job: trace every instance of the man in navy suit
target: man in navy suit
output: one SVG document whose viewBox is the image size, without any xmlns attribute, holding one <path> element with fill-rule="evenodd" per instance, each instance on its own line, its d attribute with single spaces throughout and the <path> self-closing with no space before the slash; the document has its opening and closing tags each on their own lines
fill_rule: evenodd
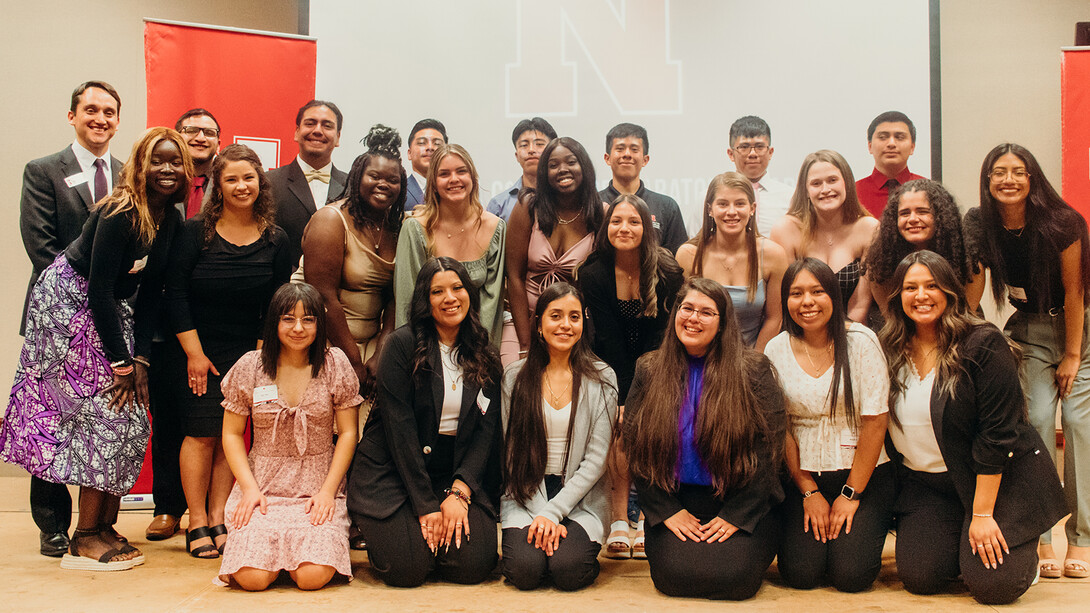
<svg viewBox="0 0 1090 613">
<path fill-rule="evenodd" d="M 438 120 L 429 118 L 418 121 L 413 127 L 409 135 L 408 158 L 411 163 L 411 170 L 406 182 L 407 196 L 405 206 L 405 211 L 410 211 L 417 205 L 423 203 L 424 198 L 423 193 L 426 186 L 426 178 L 430 164 L 432 155 L 439 146 L 448 142 L 445 126 Z"/>
<path fill-rule="evenodd" d="M 270 171 L 267 175 L 276 203 L 276 224 L 285 230 L 291 244 L 293 267 L 297 267 L 302 253 L 301 243 L 303 232 L 310 218 L 318 208 L 341 197 L 345 190 L 347 174 L 333 166 L 331 158 L 334 149 L 338 146 L 343 122 L 343 114 L 333 102 L 312 99 L 297 112 L 294 139 L 300 149 L 297 158 L 288 164 Z"/>
<path fill-rule="evenodd" d="M 20 326 L 20 334 L 25 331 L 26 310 L 30 296 L 30 290 L 43 270 L 79 235 L 93 204 L 108 195 L 117 181 L 122 163 L 110 155 L 109 144 L 117 130 L 121 103 L 119 95 L 111 85 L 101 81 L 87 81 L 73 91 L 67 117 L 75 132 L 75 142 L 56 153 L 27 163 L 24 172 L 20 208 L 20 226 L 23 243 L 33 267 Z M 40 553 L 52 557 L 61 557 L 68 549 L 72 502 L 66 486 L 45 481 L 32 476 L 30 491 L 32 517 L 40 530 Z"/>
</svg>

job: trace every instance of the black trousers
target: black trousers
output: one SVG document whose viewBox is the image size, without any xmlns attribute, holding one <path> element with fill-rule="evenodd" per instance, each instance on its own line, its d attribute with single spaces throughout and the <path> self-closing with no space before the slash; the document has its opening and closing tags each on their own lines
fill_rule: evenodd
<svg viewBox="0 0 1090 613">
<path fill-rule="evenodd" d="M 184 380 L 184 375 L 167 372 L 168 367 L 178 367 L 179 363 L 168 356 L 168 352 L 181 350 L 172 346 L 177 341 L 167 341 L 152 343 L 148 384 L 151 404 L 152 427 L 151 444 L 153 479 L 152 492 L 155 506 L 154 515 L 168 514 L 179 518 L 186 512 L 187 505 L 180 479 L 179 456 L 181 446 L 185 436 L 184 425 L 184 411 L 180 401 L 184 396 L 176 387 L 176 381 Z"/>
<path fill-rule="evenodd" d="M 759 590 L 767 570 L 775 557 L 779 544 L 780 520 L 776 512 L 771 512 L 760 520 L 752 533 L 740 530 L 724 542 L 718 543 L 682 541 L 661 522 L 645 530 L 645 545 L 652 581 L 657 589 L 668 596 L 697 597 L 715 599 L 742 600 L 753 597 Z M 686 509 L 704 523 L 715 517 L 723 503 L 712 495 L 711 488 L 683 485 L 679 489 L 678 498 Z"/>
<path fill-rule="evenodd" d="M 566 591 L 572 591 L 584 588 L 594 582 L 601 570 L 597 558 L 602 546 L 599 542 L 592 541 L 580 524 L 567 518 L 560 522 L 567 530 L 567 536 L 561 539 L 557 548 L 550 557 L 542 550 L 527 542 L 529 528 L 503 528 L 502 550 L 503 574 L 507 580 L 521 590 L 537 589 L 549 576 L 557 588 Z M 550 499 L 561 489 L 560 478 L 554 475 L 546 475 L 546 489 Z"/>
<path fill-rule="evenodd" d="M 815 531 L 803 532 L 803 497 L 793 482 L 785 483 L 786 498 L 782 506 L 783 538 L 778 557 L 778 568 L 783 579 L 791 587 L 797 589 L 811 589 L 829 582 L 841 592 L 859 592 L 871 586 L 881 569 L 881 556 L 886 536 L 893 523 L 892 511 L 895 497 L 894 470 L 890 461 L 875 468 L 854 516 L 850 534 L 842 527 L 838 537 L 824 543 L 814 538 Z M 850 473 L 849 469 L 812 474 L 821 493 L 831 506 L 838 496 Z"/>
<path fill-rule="evenodd" d="M 968 539 L 968 528 L 972 513 L 964 508 L 947 473 L 923 473 L 901 468 L 899 475 L 900 491 L 896 502 L 897 524 L 896 559 L 899 574 L 907 591 L 916 594 L 928 595 L 944 590 L 959 574 L 975 599 L 983 604 L 1007 604 L 1013 602 L 1029 588 L 1036 575 L 1038 561 L 1036 539 L 1010 548 L 1010 554 L 1003 554 L 1004 562 L 994 569 L 985 568 L 980 557 L 972 555 Z"/>
<path fill-rule="evenodd" d="M 51 482 L 32 476 L 30 486 L 30 501 L 32 517 L 35 523 L 41 532 L 49 534 L 61 532 L 67 533 L 71 525 L 72 507 L 72 499 L 66 485 Z"/>
</svg>

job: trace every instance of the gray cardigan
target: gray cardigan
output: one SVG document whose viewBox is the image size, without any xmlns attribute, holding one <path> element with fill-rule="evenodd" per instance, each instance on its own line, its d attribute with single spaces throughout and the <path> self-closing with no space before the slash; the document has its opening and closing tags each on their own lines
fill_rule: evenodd
<svg viewBox="0 0 1090 613">
<path fill-rule="evenodd" d="M 607 455 L 617 412 L 616 375 L 604 362 L 594 362 L 606 381 L 604 385 L 594 381 L 581 381 L 578 403 L 563 488 L 549 501 L 543 480 L 536 493 L 524 506 L 515 501 L 505 493 L 501 500 L 501 528 L 523 528 L 530 525 L 535 516 L 543 516 L 558 524 L 566 517 L 576 522 L 586 531 L 592 541 L 604 543 L 609 516 L 608 481 L 605 476 Z M 516 377 L 526 360 L 520 360 L 506 367 L 501 390 L 502 404 L 501 408 L 502 430 L 505 437 L 510 418 L 511 394 Z"/>
</svg>

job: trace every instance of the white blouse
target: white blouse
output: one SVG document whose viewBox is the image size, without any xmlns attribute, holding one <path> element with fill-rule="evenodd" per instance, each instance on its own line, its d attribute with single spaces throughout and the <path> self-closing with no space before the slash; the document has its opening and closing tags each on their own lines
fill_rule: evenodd
<svg viewBox="0 0 1090 613">
<path fill-rule="evenodd" d="M 443 401 L 438 432 L 442 435 L 457 435 L 463 391 L 463 375 L 461 367 L 457 362 L 457 351 L 443 343 L 439 343 L 441 361 L 443 369 L 444 389 Z"/>
<path fill-rule="evenodd" d="M 899 424 L 891 420 L 889 426 L 890 437 L 895 447 L 903 456 L 903 463 L 908 468 L 919 472 L 940 473 L 947 471 L 934 431 L 931 415 L 931 395 L 935 378 L 935 368 L 920 380 L 914 368 L 910 364 L 901 370 L 899 378 L 905 386 L 904 390 L 895 400 L 893 409 Z"/>
<path fill-rule="evenodd" d="M 833 370 L 831 366 L 818 378 L 806 373 L 796 359 L 790 344 L 790 334 L 785 331 L 770 340 L 765 349 L 766 354 L 777 369 L 787 402 L 787 411 L 790 417 L 792 432 L 798 445 L 801 470 L 812 472 L 833 471 L 851 468 L 858 440 L 858 430 L 852 430 L 845 416 L 843 383 L 839 392 L 835 420 L 829 416 L 829 397 Z M 847 329 L 848 355 L 854 399 L 859 408 L 860 416 L 875 416 L 888 412 L 889 383 L 886 360 L 876 336 L 871 330 L 859 323 L 850 322 Z M 884 449 L 880 453 L 878 464 L 889 461 Z"/>
<path fill-rule="evenodd" d="M 559 409 L 553 408 L 544 397 L 542 401 L 547 447 L 547 460 L 545 474 L 550 475 L 564 475 L 564 464 L 567 445 L 568 432 L 572 405 L 570 401 L 563 407 Z"/>
</svg>

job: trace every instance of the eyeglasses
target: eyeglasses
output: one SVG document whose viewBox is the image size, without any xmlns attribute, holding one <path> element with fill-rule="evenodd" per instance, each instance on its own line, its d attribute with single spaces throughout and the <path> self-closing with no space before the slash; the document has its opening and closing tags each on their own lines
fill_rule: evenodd
<svg viewBox="0 0 1090 613">
<path fill-rule="evenodd" d="M 685 303 L 678 308 L 678 315 L 684 319 L 690 319 L 695 313 L 699 321 L 703 323 L 709 323 L 719 316 L 719 313 L 708 309 L 695 309 L 692 305 Z"/>
<path fill-rule="evenodd" d="M 746 155 L 752 150 L 759 155 L 764 154 L 769 148 L 768 144 L 762 143 L 751 144 L 747 143 L 741 143 L 734 146 L 733 150 L 739 154 Z"/>
<path fill-rule="evenodd" d="M 996 182 L 1001 182 L 1005 180 L 1010 176 L 1019 181 L 1024 181 L 1030 177 L 1030 173 L 1024 168 L 1016 168 L 1012 170 L 1008 170 L 1003 168 L 994 168 L 989 174 L 991 181 Z"/>
<path fill-rule="evenodd" d="M 219 128 L 201 128 L 197 126 L 184 126 L 179 129 L 180 133 L 187 136 L 194 136 L 201 132 L 208 138 L 217 138 L 220 132 Z"/>
<path fill-rule="evenodd" d="M 301 323 L 304 327 L 313 327 L 317 325 L 317 317 L 309 315 L 298 318 L 291 315 L 282 315 L 279 319 L 280 325 L 286 326 L 294 328 L 297 323 Z"/>
</svg>

